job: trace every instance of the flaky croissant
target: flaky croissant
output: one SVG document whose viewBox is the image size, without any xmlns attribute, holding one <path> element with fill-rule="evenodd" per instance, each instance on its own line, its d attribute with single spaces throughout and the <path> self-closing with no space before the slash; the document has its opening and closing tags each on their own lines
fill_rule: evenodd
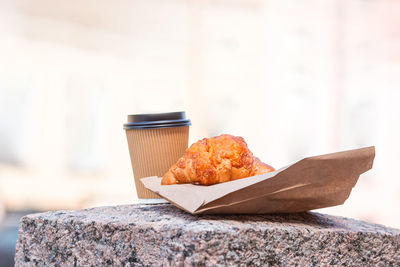
<svg viewBox="0 0 400 267">
<path fill-rule="evenodd" d="M 248 177 L 274 171 L 274 168 L 262 162 L 252 154 L 243 138 L 225 134 L 219 136 L 203 139 L 193 144 L 187 149 L 185 153 L 169 170 L 162 179 L 161 184 L 166 185 L 187 183 L 191 183 L 205 185 L 210 185 Z"/>
</svg>

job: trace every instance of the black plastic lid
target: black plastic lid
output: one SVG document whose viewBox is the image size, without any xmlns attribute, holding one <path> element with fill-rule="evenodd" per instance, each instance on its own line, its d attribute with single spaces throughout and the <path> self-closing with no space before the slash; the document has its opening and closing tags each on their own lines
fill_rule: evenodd
<svg viewBox="0 0 400 267">
<path fill-rule="evenodd" d="M 164 128 L 173 127 L 190 126 L 191 124 L 190 120 L 186 119 L 185 112 L 172 112 L 168 113 L 164 113 L 144 114 L 140 114 L 128 115 L 127 123 L 123 125 L 125 130 L 134 129 Z"/>
</svg>

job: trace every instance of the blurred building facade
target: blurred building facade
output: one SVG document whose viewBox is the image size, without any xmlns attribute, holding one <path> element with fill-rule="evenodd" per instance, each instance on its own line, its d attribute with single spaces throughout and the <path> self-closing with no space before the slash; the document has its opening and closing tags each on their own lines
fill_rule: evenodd
<svg viewBox="0 0 400 267">
<path fill-rule="evenodd" d="M 0 2 L 0 136 L 0 206 L 10 209 L 66 209 L 108 204 L 130 203 L 136 201 L 128 150 L 122 126 L 127 114 L 185 110 L 192 121 L 190 143 L 204 137 L 225 133 L 244 136 L 254 154 L 277 168 L 282 167 L 306 156 L 371 145 L 375 145 L 377 153 L 374 169 L 362 176 L 345 206 L 326 209 L 322 212 L 353 217 L 400 227 L 400 215 L 397 208 L 400 198 L 400 181 L 397 177 L 397 169 L 400 128 L 398 121 L 400 106 L 397 102 L 400 92 L 400 2 L 391 0 L 311 1 L 244 0 L 224 1 L 179 0 L 115 1 L 4 1 Z"/>
</svg>

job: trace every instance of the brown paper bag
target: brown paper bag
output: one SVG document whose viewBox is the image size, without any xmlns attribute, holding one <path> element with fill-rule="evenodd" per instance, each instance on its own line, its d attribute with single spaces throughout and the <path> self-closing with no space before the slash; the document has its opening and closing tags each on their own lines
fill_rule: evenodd
<svg viewBox="0 0 400 267">
<path fill-rule="evenodd" d="M 206 186 L 189 184 L 167 185 L 161 185 L 161 178 L 154 176 L 141 179 L 145 187 L 158 194 L 176 206 L 192 214 L 251 214 L 274 213 L 286 213 L 299 212 L 343 204 L 349 196 L 359 177 L 363 173 L 372 168 L 375 152 L 374 146 L 358 149 L 305 158 L 291 165 L 269 173 L 214 185 Z"/>
</svg>

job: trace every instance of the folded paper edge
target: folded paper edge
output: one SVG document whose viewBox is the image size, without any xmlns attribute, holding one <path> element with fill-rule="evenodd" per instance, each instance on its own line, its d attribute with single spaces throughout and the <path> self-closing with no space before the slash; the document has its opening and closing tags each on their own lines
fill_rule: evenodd
<svg viewBox="0 0 400 267">
<path fill-rule="evenodd" d="M 151 182 L 155 180 L 156 181 L 160 180 L 161 181 L 160 177 L 154 176 L 150 176 L 152 177 L 148 177 L 142 178 L 140 179 L 142 183 L 143 183 L 145 187 L 158 195 L 163 198 L 167 200 L 180 208 L 188 212 L 193 214 L 193 212 L 205 202 L 201 199 L 199 195 L 196 194 L 196 192 L 192 192 L 183 191 L 182 194 L 187 194 L 191 199 L 195 199 L 197 201 L 190 206 L 179 204 L 174 200 L 174 198 L 168 195 L 162 194 L 163 192 L 159 191 L 156 189 L 152 188 Z M 164 186 L 179 186 L 177 185 L 161 185 Z M 198 197 L 193 197 L 193 193 L 196 196 Z M 184 184 L 181 185 L 184 186 Z"/>
<path fill-rule="evenodd" d="M 262 198 L 282 192 L 290 190 L 297 188 L 299 188 L 309 185 L 307 184 L 302 184 L 300 185 L 294 186 L 277 190 L 266 194 L 260 195 L 255 196 L 247 199 L 231 203 L 224 204 L 205 208 L 202 209 L 200 206 L 199 210 L 198 208 L 194 214 L 202 214 L 207 211 L 213 209 L 225 207 L 237 205 L 238 204 L 256 199 Z"/>
</svg>

